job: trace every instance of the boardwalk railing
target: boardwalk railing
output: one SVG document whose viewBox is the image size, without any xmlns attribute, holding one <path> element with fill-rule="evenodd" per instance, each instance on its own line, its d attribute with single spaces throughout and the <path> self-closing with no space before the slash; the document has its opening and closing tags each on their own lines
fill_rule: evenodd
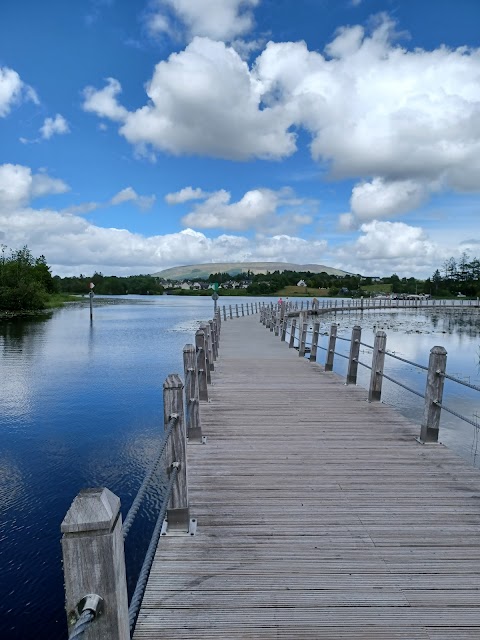
<svg viewBox="0 0 480 640">
<path fill-rule="evenodd" d="M 208 401 L 208 386 L 218 353 L 221 325 L 221 314 L 219 308 L 213 319 L 201 325 L 195 336 L 195 345 L 188 344 L 183 348 L 184 366 L 184 383 L 178 374 L 169 374 L 163 385 L 164 434 L 155 460 L 144 480 L 122 524 L 119 498 L 107 488 L 84 489 L 76 496 L 61 525 L 67 620 L 70 640 L 84 636 L 91 640 L 129 640 L 133 633 L 156 549 L 161 536 L 176 535 L 194 536 L 196 529 L 196 519 L 192 517 L 189 507 L 187 478 L 188 446 L 205 443 L 206 439 L 202 433 L 200 417 L 200 401 Z M 128 604 L 124 544 L 142 502 L 153 482 L 163 471 L 168 478 L 164 491 L 164 498 L 132 598 Z"/>
<path fill-rule="evenodd" d="M 442 409 L 474 427 L 480 427 L 476 422 L 442 403 L 445 379 L 480 392 L 480 387 L 446 373 L 447 352 L 443 346 L 436 346 L 431 349 L 428 366 L 413 362 L 388 351 L 386 347 L 387 334 L 383 331 L 377 331 L 373 346 L 361 341 L 361 327 L 357 325 L 353 327 L 351 338 L 347 338 L 337 335 L 337 324 L 331 324 L 326 348 L 319 345 L 320 325 L 319 321 L 314 321 L 311 335 L 309 360 L 316 363 L 318 349 L 325 351 L 324 371 L 333 371 L 335 355 L 347 360 L 346 384 L 356 384 L 359 365 L 370 370 L 370 381 L 368 391 L 368 402 L 381 401 L 382 381 L 386 379 L 424 400 L 423 416 L 418 441 L 422 443 L 438 442 L 438 437 L 441 413 Z M 307 351 L 307 336 L 309 324 L 306 311 L 299 314 L 298 323 L 296 317 L 292 317 L 279 305 L 263 307 L 260 320 L 271 331 L 275 330 L 275 335 L 280 335 L 282 341 L 286 341 L 289 319 L 290 323 L 289 348 L 295 347 L 296 340 L 300 357 L 304 357 Z M 407 363 L 426 372 L 425 392 L 423 394 L 384 373 L 385 356 Z M 370 365 L 359 360 L 360 346 L 366 347 L 372 351 L 372 359 Z M 348 356 L 336 350 L 336 340 L 348 341 L 350 347 Z M 281 326 L 281 331 L 277 330 Z"/>
</svg>

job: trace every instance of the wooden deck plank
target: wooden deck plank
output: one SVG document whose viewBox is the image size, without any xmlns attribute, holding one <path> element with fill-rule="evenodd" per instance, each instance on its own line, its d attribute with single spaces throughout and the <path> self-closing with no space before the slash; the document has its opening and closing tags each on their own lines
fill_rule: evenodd
<svg viewBox="0 0 480 640">
<path fill-rule="evenodd" d="M 134 635 L 134 640 L 209 638 L 295 638 L 325 640 L 470 640 L 480 636 L 480 474 L 442 445 L 420 446 L 415 440 L 419 428 L 384 404 L 366 402 L 367 391 L 343 384 L 343 380 L 304 359 L 259 324 L 257 315 L 223 323 L 219 358 L 212 373 L 211 402 L 201 404 L 202 430 L 208 437 L 207 445 L 188 447 L 190 505 L 199 527 L 195 537 L 161 539 Z"/>
</svg>

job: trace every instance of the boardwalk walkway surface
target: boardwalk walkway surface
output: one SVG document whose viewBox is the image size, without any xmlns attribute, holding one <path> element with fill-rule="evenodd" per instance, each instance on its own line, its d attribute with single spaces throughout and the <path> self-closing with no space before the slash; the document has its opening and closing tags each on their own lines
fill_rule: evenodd
<svg viewBox="0 0 480 640">
<path fill-rule="evenodd" d="M 413 640 L 471 640 L 480 638 L 480 474 L 442 445 L 419 445 L 414 439 L 420 430 L 392 409 L 379 403 L 366 403 L 366 390 L 344 385 L 340 378 L 301 358 L 259 323 L 257 315 L 223 323 L 219 359 L 215 366 L 210 404 L 201 406 L 203 432 L 209 436 L 207 446 L 188 446 L 191 514 L 199 520 L 196 537 L 161 539 L 133 639 L 224 639 Z"/>
</svg>

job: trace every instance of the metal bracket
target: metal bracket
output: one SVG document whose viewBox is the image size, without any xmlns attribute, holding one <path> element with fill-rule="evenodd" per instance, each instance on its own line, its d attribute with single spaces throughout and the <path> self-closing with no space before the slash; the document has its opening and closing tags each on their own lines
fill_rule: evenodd
<svg viewBox="0 0 480 640">
<path fill-rule="evenodd" d="M 85 610 L 89 610 L 93 613 L 95 618 L 104 612 L 104 602 L 103 598 L 96 594 L 91 593 L 86 595 L 79 601 L 74 609 L 69 612 L 69 618 L 70 624 L 74 624 Z"/>
<path fill-rule="evenodd" d="M 191 518 L 189 521 L 188 531 L 184 531 L 172 528 L 168 529 L 168 522 L 166 518 L 163 522 L 161 532 L 161 536 L 174 537 L 195 536 L 197 529 L 197 519 Z"/>
</svg>

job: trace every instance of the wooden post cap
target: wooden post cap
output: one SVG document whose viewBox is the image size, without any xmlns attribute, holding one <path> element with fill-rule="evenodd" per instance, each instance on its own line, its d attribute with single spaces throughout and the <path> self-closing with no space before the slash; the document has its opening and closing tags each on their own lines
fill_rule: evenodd
<svg viewBox="0 0 480 640">
<path fill-rule="evenodd" d="M 98 531 L 104 533 L 112 530 L 117 520 L 120 510 L 120 499 L 107 488 L 94 488 L 92 489 L 84 489 L 76 496 L 65 517 L 61 525 L 61 531 L 66 534 L 73 533 Z"/>
<path fill-rule="evenodd" d="M 168 389 L 183 388 L 183 384 L 182 380 L 178 374 L 172 374 L 168 375 L 164 382 L 163 387 L 165 390 Z"/>
</svg>

